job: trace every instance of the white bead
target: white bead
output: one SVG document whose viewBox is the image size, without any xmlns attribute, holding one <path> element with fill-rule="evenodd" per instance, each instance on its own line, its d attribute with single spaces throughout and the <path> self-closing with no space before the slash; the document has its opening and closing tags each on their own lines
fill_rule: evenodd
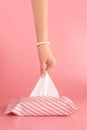
<svg viewBox="0 0 87 130">
<path fill-rule="evenodd" d="M 48 41 L 44 42 L 46 41 L 44 41 L 36 43 L 36 46 L 43 44 L 50 44 L 50 42 Z"/>
</svg>

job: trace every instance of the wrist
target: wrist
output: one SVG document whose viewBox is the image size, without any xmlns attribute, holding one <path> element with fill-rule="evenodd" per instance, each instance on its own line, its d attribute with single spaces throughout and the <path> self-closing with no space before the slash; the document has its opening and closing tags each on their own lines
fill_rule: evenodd
<svg viewBox="0 0 87 130">
<path fill-rule="evenodd" d="M 50 44 L 43 44 L 38 46 L 37 45 L 37 49 L 43 49 L 51 47 L 48 45 Z"/>
<path fill-rule="evenodd" d="M 37 48 L 39 46 L 49 45 L 50 43 L 50 41 L 39 41 L 41 42 L 37 42 L 36 44 Z"/>
</svg>

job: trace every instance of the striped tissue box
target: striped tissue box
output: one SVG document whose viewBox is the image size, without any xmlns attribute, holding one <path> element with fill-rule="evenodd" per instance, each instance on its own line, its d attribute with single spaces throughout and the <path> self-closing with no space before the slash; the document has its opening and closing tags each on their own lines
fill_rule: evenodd
<svg viewBox="0 0 87 130">
<path fill-rule="evenodd" d="M 19 99 L 12 100 L 9 104 L 5 112 L 5 114 L 14 113 L 15 115 L 22 116 L 51 116 L 54 115 L 52 116 L 62 115 L 60 116 L 65 115 L 70 115 L 77 110 L 77 108 L 75 104 L 68 98 L 64 96 L 62 96 L 58 98 L 59 97 L 43 96 L 39 96 L 35 97 L 23 97 Z"/>
</svg>

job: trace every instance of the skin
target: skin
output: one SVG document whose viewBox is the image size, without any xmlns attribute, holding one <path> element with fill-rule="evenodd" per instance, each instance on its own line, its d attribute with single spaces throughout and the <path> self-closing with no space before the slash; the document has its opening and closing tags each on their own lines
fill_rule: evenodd
<svg viewBox="0 0 87 130">
<path fill-rule="evenodd" d="M 31 0 L 33 14 L 34 18 L 35 28 L 37 40 L 37 42 L 44 41 L 49 41 L 48 38 L 48 0 Z M 45 76 L 47 70 L 48 73 L 50 73 L 50 71 L 56 64 L 56 60 L 52 52 L 49 44 L 43 44 L 45 45 L 40 45 L 37 47 L 38 55 L 40 63 L 40 72 L 41 76 Z"/>
</svg>

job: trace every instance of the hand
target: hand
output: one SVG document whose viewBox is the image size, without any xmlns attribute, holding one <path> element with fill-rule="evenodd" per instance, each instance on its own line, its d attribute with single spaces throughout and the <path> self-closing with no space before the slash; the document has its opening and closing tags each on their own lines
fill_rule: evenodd
<svg viewBox="0 0 87 130">
<path fill-rule="evenodd" d="M 40 70 L 41 76 L 45 76 L 47 70 L 48 74 L 52 68 L 56 65 L 56 61 L 51 50 L 49 45 L 47 44 L 43 44 L 45 45 L 40 45 L 36 48 L 38 48 L 38 53 L 40 64 Z"/>
</svg>

